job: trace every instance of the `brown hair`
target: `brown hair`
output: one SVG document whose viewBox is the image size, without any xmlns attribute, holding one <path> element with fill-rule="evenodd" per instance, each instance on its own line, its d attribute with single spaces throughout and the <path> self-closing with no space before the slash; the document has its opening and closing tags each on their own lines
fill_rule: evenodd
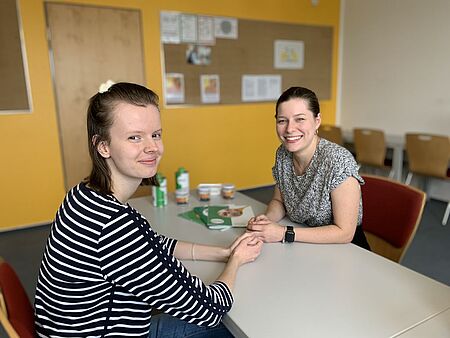
<svg viewBox="0 0 450 338">
<path fill-rule="evenodd" d="M 105 159 L 98 153 L 97 148 L 100 142 L 110 142 L 110 129 L 113 123 L 113 112 L 117 104 L 121 102 L 143 107 L 152 105 L 159 109 L 159 99 L 156 93 L 146 87 L 131 83 L 121 82 L 112 85 L 107 91 L 101 93 L 97 93 L 90 98 L 87 113 L 87 128 L 89 152 L 92 162 L 92 168 L 89 176 L 85 180 L 91 188 L 105 194 L 112 194 L 112 186 L 111 173 Z M 157 185 L 156 177 L 154 176 L 144 180 L 151 184 Z"/>
<path fill-rule="evenodd" d="M 277 101 L 275 110 L 276 110 L 275 118 L 277 117 L 279 105 L 284 102 L 288 101 L 292 99 L 302 99 L 306 101 L 309 107 L 309 110 L 313 113 L 314 117 L 318 117 L 320 113 L 320 107 L 318 99 L 316 95 L 312 90 L 302 87 L 291 87 L 282 93 L 282 94 Z"/>
</svg>

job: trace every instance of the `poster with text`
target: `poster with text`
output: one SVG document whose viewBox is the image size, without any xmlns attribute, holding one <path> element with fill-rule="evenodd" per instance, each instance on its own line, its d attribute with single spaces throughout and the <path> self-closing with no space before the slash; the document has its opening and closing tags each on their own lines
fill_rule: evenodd
<svg viewBox="0 0 450 338">
<path fill-rule="evenodd" d="M 274 40 L 274 69 L 304 69 L 304 41 L 280 40 Z"/>
<path fill-rule="evenodd" d="M 243 102 L 273 101 L 278 99 L 281 94 L 281 75 L 242 75 L 241 93 Z"/>
<path fill-rule="evenodd" d="M 197 42 L 197 16 L 195 15 L 182 14 L 181 17 L 181 41 L 184 42 L 193 43 Z"/>
<path fill-rule="evenodd" d="M 185 99 L 184 80 L 184 75 L 180 73 L 168 73 L 165 77 L 165 98 L 167 104 L 180 103 L 184 103 Z"/>
<path fill-rule="evenodd" d="M 180 14 L 177 12 L 160 12 L 160 21 L 161 39 L 162 43 L 172 43 L 176 44 L 180 43 L 180 25 L 179 20 Z"/>
<path fill-rule="evenodd" d="M 216 17 L 215 19 L 214 17 L 215 31 L 215 37 L 218 38 L 233 39 L 237 39 L 238 37 L 238 20 L 235 18 Z"/>
<path fill-rule="evenodd" d="M 201 75 L 200 79 L 201 91 L 201 99 L 202 103 L 220 103 L 220 83 L 218 75 Z"/>
<path fill-rule="evenodd" d="M 212 17 L 204 16 L 198 16 L 197 28 L 198 34 L 198 43 L 207 44 L 211 45 L 215 44 L 214 25 L 214 21 Z"/>
</svg>

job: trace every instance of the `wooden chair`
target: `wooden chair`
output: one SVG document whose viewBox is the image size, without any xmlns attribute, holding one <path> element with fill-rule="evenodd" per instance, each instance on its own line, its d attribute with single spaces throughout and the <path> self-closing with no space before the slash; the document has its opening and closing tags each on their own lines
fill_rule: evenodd
<svg viewBox="0 0 450 338">
<path fill-rule="evenodd" d="M 365 183 L 362 187 L 363 215 L 362 226 L 372 250 L 374 252 L 396 262 L 400 262 L 413 239 L 421 219 L 426 199 L 426 194 L 420 190 L 390 179 L 378 176 L 368 175 L 362 175 Z"/>
<path fill-rule="evenodd" d="M 34 322 L 34 312 L 27 295 L 18 277 L 11 266 L 0 257 L 0 321 L 5 331 L 10 338 L 27 338 L 36 337 Z"/>
<path fill-rule="evenodd" d="M 361 128 L 355 128 L 353 131 L 355 151 L 356 153 L 356 159 L 361 166 L 369 166 L 385 170 L 389 170 L 389 177 L 393 179 L 394 171 L 392 166 L 388 166 L 385 159 L 386 155 L 386 145 L 384 132 L 380 130 Z"/>
<path fill-rule="evenodd" d="M 343 139 L 342 132 L 341 128 L 337 126 L 327 125 L 320 125 L 318 132 L 318 135 L 323 138 L 342 146 L 344 145 Z"/>
<path fill-rule="evenodd" d="M 444 180 L 448 182 L 450 181 L 450 171 L 448 167 L 450 159 L 450 141 L 448 136 L 444 136 L 416 133 L 406 133 L 406 150 L 408 158 L 409 170 L 405 183 L 409 185 L 414 174 L 427 177 L 432 177 Z M 442 221 L 442 225 L 446 225 L 450 211 L 450 201 L 449 201 Z"/>
</svg>

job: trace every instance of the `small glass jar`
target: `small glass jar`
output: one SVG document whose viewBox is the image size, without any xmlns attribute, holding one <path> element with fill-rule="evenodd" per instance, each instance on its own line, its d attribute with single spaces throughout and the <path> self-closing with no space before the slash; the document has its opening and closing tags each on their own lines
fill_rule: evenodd
<svg viewBox="0 0 450 338">
<path fill-rule="evenodd" d="M 189 193 L 188 191 L 180 190 L 176 190 L 175 195 L 176 199 L 176 203 L 180 205 L 183 204 L 188 204 L 189 198 Z"/>
<path fill-rule="evenodd" d="M 225 199 L 233 199 L 235 195 L 235 185 L 231 183 L 227 183 L 222 185 L 222 197 Z"/>
<path fill-rule="evenodd" d="M 200 201 L 209 201 L 210 199 L 210 191 L 208 187 L 198 187 L 198 196 Z"/>
</svg>

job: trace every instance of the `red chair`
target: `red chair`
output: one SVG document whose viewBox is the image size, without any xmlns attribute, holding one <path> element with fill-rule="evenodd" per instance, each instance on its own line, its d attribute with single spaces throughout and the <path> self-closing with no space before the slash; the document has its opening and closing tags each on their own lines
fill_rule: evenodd
<svg viewBox="0 0 450 338">
<path fill-rule="evenodd" d="M 26 338 L 36 337 L 34 318 L 34 311 L 26 293 L 18 277 L 12 267 L 0 257 L 0 321 L 9 337 L 13 338 L 17 337 Z"/>
<path fill-rule="evenodd" d="M 363 175 L 366 184 L 361 185 L 363 206 L 363 215 L 362 226 L 372 250 L 374 252 L 396 262 L 400 262 L 413 239 L 421 219 L 426 199 L 426 194 L 422 191 L 410 186 L 383 177 L 368 175 Z"/>
</svg>

